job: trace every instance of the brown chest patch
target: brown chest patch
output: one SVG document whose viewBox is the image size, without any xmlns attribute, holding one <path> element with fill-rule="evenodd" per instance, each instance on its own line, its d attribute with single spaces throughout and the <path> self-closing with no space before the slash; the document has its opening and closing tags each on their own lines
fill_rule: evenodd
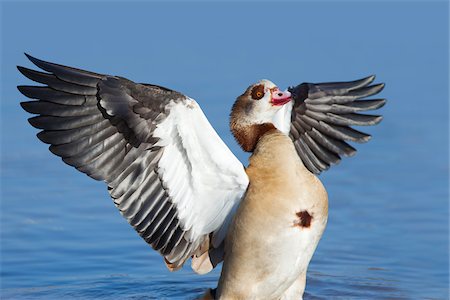
<svg viewBox="0 0 450 300">
<path fill-rule="evenodd" d="M 237 141 L 241 146 L 244 151 L 249 152 L 253 152 L 260 138 L 269 131 L 276 130 L 276 127 L 271 123 L 265 123 L 261 124 L 258 124 L 242 126 L 235 126 L 233 123 L 231 127 L 232 132 L 235 137 Z"/>
<path fill-rule="evenodd" d="M 294 220 L 294 226 L 297 226 L 303 228 L 309 228 L 311 224 L 311 221 L 313 217 L 305 210 L 301 211 L 296 213 L 296 214 L 298 218 L 295 222 Z"/>
</svg>

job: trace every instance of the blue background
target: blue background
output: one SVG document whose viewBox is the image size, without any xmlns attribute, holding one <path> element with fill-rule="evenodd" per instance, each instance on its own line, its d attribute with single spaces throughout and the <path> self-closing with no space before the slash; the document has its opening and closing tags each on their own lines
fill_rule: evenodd
<svg viewBox="0 0 450 300">
<path fill-rule="evenodd" d="M 37 131 L 26 122 L 27 115 L 17 103 L 26 99 L 15 89 L 17 85 L 31 83 L 17 72 L 15 65 L 31 67 L 23 51 L 42 59 L 103 73 L 123 76 L 135 81 L 159 84 L 182 92 L 196 99 L 219 134 L 245 165 L 248 156 L 239 149 L 228 130 L 228 115 L 234 99 L 250 84 L 262 78 L 269 78 L 282 88 L 305 81 L 314 82 L 352 80 L 372 74 L 377 74 L 377 82 L 386 82 L 386 87 L 381 96 L 388 99 L 388 103 L 380 112 L 386 119 L 375 128 L 362 128 L 375 136 L 367 145 L 356 145 L 359 154 L 320 176 L 329 192 L 330 204 L 329 224 L 310 266 L 305 299 L 425 299 L 448 299 L 449 254 L 448 203 L 448 165 L 449 6 L 447 1 L 399 2 L 340 1 L 318 2 L 247 2 L 77 2 L 1 2 L 1 186 L 1 295 L 3 299 L 120 298 L 133 299 L 196 298 L 208 287 L 215 287 L 219 274 L 217 270 L 205 276 L 194 275 L 188 266 L 173 275 L 166 270 L 160 257 L 141 240 L 120 216 L 108 196 L 105 186 L 66 166 L 35 138 Z"/>
</svg>

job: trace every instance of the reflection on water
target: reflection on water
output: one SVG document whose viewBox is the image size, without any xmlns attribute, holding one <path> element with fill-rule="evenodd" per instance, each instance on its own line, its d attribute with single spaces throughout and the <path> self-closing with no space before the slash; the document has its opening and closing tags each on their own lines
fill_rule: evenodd
<svg viewBox="0 0 450 300">
<path fill-rule="evenodd" d="M 138 278 L 123 274 L 112 274 L 104 277 L 96 277 L 85 280 L 75 280 L 70 283 L 61 285 L 45 286 L 33 288 L 23 288 L 7 290 L 3 295 L 5 299 L 17 297 L 19 295 L 28 299 L 38 298 L 43 299 L 58 298 L 112 299 L 194 299 L 202 295 L 207 288 L 213 286 L 217 280 L 214 276 L 199 277 L 191 282 L 189 276 L 185 276 L 184 280 L 172 280 L 155 276 L 149 276 Z M 342 278 L 311 272 L 308 278 L 309 288 L 304 295 L 304 299 L 328 299 L 338 296 L 346 299 L 350 298 L 371 299 L 406 299 L 410 298 L 397 289 L 394 283 L 378 278 Z"/>
</svg>

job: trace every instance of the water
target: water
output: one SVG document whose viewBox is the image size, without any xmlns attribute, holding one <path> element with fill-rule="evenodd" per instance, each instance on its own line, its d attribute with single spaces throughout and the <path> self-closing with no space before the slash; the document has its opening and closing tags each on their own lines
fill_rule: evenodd
<svg viewBox="0 0 450 300">
<path fill-rule="evenodd" d="M 375 137 L 366 145 L 356 145 L 359 153 L 320 176 L 329 193 L 330 205 L 328 226 L 309 267 L 305 299 L 448 299 L 449 258 L 448 153 L 448 28 L 448 4 L 438 2 L 361 4 L 354 2 L 282 3 L 278 9 L 287 17 L 281 22 L 273 22 L 268 26 L 250 22 L 247 18 L 265 14 L 273 3 L 254 5 L 250 2 L 244 4 L 140 4 L 89 4 L 89 11 L 84 4 L 29 3 L 3 4 L 2 26 L 2 71 L 1 244 L 1 299 L 193 299 L 217 284 L 220 268 L 204 276 L 195 275 L 187 264 L 181 271 L 173 273 L 167 271 L 160 256 L 142 241 L 116 210 L 103 183 L 95 181 L 65 165 L 34 137 L 36 131 L 26 123 L 27 116 L 17 104 L 23 98 L 15 89 L 15 85 L 28 83 L 13 69 L 15 64 L 30 66 L 20 52 L 26 50 L 37 56 L 99 71 L 123 75 L 135 80 L 157 83 L 183 91 L 196 98 L 221 136 L 244 163 L 247 159 L 233 141 L 227 127 L 228 113 L 234 98 L 250 83 L 264 77 L 275 78 L 282 88 L 296 80 L 314 81 L 358 78 L 373 72 L 388 85 L 382 95 L 390 100 L 381 113 L 386 117 L 378 127 L 365 129 Z M 125 31 L 138 28 L 160 28 L 151 33 L 158 44 L 149 38 L 132 48 L 117 40 Z M 290 39 L 289 47 L 255 49 L 255 43 L 246 44 L 249 36 L 258 41 L 267 36 L 277 36 L 282 40 L 290 38 L 295 33 L 303 38 Z M 89 34 L 91 24 L 128 17 L 123 25 L 110 24 L 99 33 Z M 186 14 L 190 16 L 189 22 L 176 21 L 162 28 L 155 26 L 172 17 L 182 18 Z M 116 41 L 105 54 L 109 41 Z M 78 23 L 80 14 L 88 21 Z M 354 36 L 358 36 L 358 44 L 354 47 Z M 93 45 L 86 53 L 85 44 Z M 181 51 L 186 43 L 193 46 Z M 136 37 L 138 31 L 126 34 Z M 55 33 L 43 35 L 35 32 Z"/>
<path fill-rule="evenodd" d="M 196 275 L 187 267 L 179 272 L 171 273 L 166 270 L 160 256 L 149 248 L 120 216 L 110 201 L 102 183 L 95 182 L 60 163 L 59 159 L 47 154 L 43 147 L 27 156 L 5 155 L 2 166 L 3 175 L 2 216 L 2 299 L 192 299 L 201 295 L 206 288 L 215 287 L 220 270 L 203 276 Z M 447 299 L 447 247 L 448 236 L 445 179 L 446 168 L 429 180 L 436 180 L 435 189 L 426 191 L 420 186 L 424 175 L 408 176 L 409 183 L 402 179 L 401 169 L 386 174 L 383 163 L 376 163 L 384 139 L 381 132 L 378 138 L 352 161 L 344 161 L 347 165 L 322 176 L 330 195 L 330 214 L 328 227 L 310 266 L 305 299 L 370 299 Z M 400 159 L 400 155 L 392 155 L 391 162 Z"/>
</svg>

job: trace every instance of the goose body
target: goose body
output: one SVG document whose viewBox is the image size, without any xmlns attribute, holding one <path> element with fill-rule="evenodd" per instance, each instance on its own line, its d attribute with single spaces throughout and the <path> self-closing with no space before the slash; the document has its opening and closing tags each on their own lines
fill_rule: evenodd
<svg viewBox="0 0 450 300">
<path fill-rule="evenodd" d="M 33 101 L 20 103 L 26 111 L 36 115 L 29 119 L 30 124 L 40 130 L 37 138 L 50 145 L 50 151 L 72 166 L 94 179 L 104 181 L 115 205 L 126 220 L 151 247 L 160 253 L 169 271 L 178 270 L 191 257 L 193 270 L 200 274 L 207 273 L 223 261 L 223 266 L 217 289 L 205 294 L 205 298 L 228 299 L 299 299 L 305 290 L 307 268 L 327 223 L 328 209 L 327 193 L 316 175 L 341 161 L 341 156 L 353 156 L 357 150 L 346 142 L 367 142 L 371 136 L 350 127 L 354 125 L 373 125 L 382 121 L 380 116 L 359 113 L 383 107 L 385 99 L 363 99 L 381 91 L 384 84 L 370 85 L 374 76 L 355 81 L 313 84 L 304 82 L 283 92 L 270 80 L 263 80 L 251 85 L 235 100 L 230 117 L 230 129 L 244 151 L 252 152 L 248 167 L 244 167 L 218 136 L 195 100 L 178 92 L 152 84 L 140 84 L 121 77 L 96 73 L 43 61 L 27 55 L 30 60 L 44 72 L 18 67 L 22 75 L 44 86 L 18 86 L 19 91 Z"/>
<path fill-rule="evenodd" d="M 237 211 L 229 230 L 225 243 L 225 258 L 217 292 L 218 299 L 286 299 L 293 299 L 303 294 L 306 278 L 306 269 L 325 228 L 328 214 L 328 205 L 327 194 L 320 180 L 304 166 L 297 154 L 291 139 L 278 130 L 274 129 L 266 133 L 260 138 L 246 171 L 250 182 L 249 187 Z"/>
</svg>

